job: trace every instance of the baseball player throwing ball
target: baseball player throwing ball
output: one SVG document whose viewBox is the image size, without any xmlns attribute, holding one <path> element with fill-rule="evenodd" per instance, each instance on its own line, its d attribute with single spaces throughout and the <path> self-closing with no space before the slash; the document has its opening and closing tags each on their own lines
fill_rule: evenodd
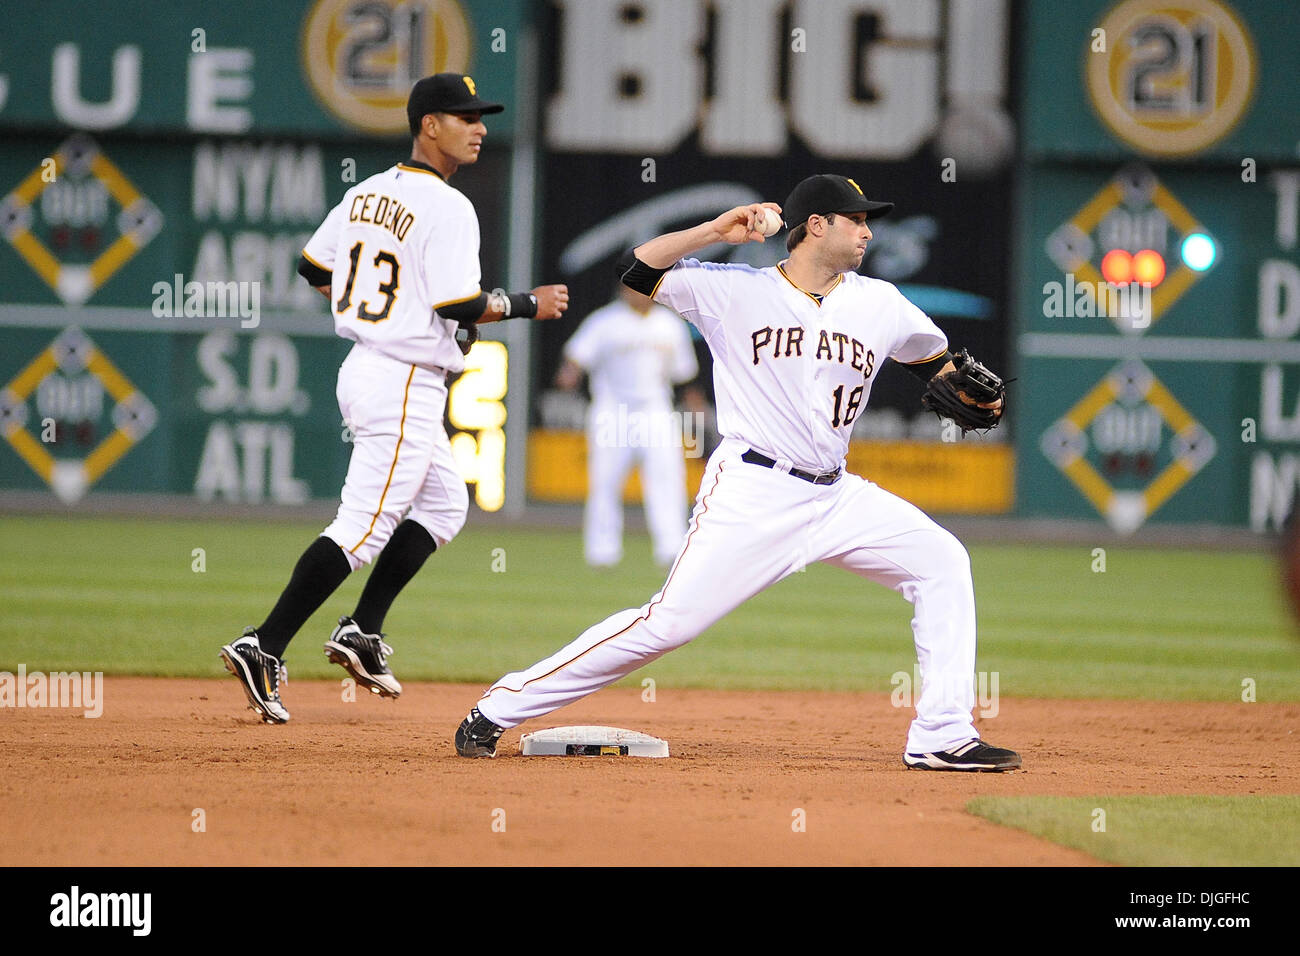
<svg viewBox="0 0 1300 956">
<path fill-rule="evenodd" d="M 269 724 L 290 719 L 279 694 L 285 648 L 300 628 L 351 572 L 372 561 L 376 562 L 353 614 L 342 618 L 324 646 L 328 659 L 343 666 L 359 684 L 381 696 L 396 698 L 402 690 L 386 661 L 392 650 L 379 630 L 394 599 L 436 549 L 456 537 L 466 518 L 468 498 L 443 425 L 447 375 L 464 370 L 464 355 L 477 337 L 476 323 L 519 317 L 554 320 L 568 307 L 567 287 L 553 284 L 517 294 L 485 293 L 480 289 L 479 226 L 472 204 L 447 182 L 460 166 L 476 163 L 486 131 L 482 116 L 503 111 L 503 105 L 480 100 L 471 77 L 446 72 L 419 80 L 410 93 L 407 109 L 413 143 L 410 159 L 352 186 L 307 243 L 298 271 L 330 301 L 337 334 L 355 343 L 339 371 L 337 396 L 354 445 L 336 518 L 300 557 L 288 584 L 264 623 L 221 649 L 221 658 L 243 687 L 250 705 Z"/>
<path fill-rule="evenodd" d="M 790 258 L 772 268 L 702 262 L 688 257 L 712 243 L 760 241 L 771 226 L 763 220 L 782 211 L 772 203 L 738 206 L 699 226 L 651 239 L 626 255 L 620 265 L 623 282 L 677 311 L 700 330 L 713 355 L 718 424 L 723 440 L 708 462 L 684 542 L 661 590 L 645 606 L 616 613 L 529 669 L 503 676 L 489 688 L 455 733 L 455 747 L 463 757 L 494 756 L 500 733 L 590 694 L 688 642 L 747 599 L 812 562 L 825 562 L 880 583 L 903 595 L 914 606 L 913 635 L 923 682 L 902 760 L 910 768 L 953 771 L 1006 771 L 1021 766 L 1019 754 L 981 741 L 973 725 L 976 618 L 969 557 L 959 541 L 913 505 L 844 470 L 851 429 L 886 358 L 902 363 L 927 383 L 926 402 L 965 429 L 993 427 L 1002 414 L 1004 387 L 998 377 L 963 354 L 953 359 L 945 335 L 890 283 L 856 274 L 872 234 L 867 221 L 890 212 L 892 203 L 868 201 L 852 179 L 821 174 L 798 183 L 785 202 Z"/>
</svg>

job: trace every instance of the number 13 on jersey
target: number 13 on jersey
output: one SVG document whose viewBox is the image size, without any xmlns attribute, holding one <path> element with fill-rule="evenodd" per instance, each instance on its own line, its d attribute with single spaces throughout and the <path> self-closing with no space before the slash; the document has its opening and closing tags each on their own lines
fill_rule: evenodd
<svg viewBox="0 0 1300 956">
<path fill-rule="evenodd" d="M 398 291 L 400 265 L 394 253 L 381 249 L 369 261 L 382 277 L 386 268 L 386 280 L 378 284 L 377 292 L 384 297 L 381 310 L 374 312 L 370 310 L 367 300 L 363 299 L 356 303 L 356 319 L 377 323 L 389 317 Z M 350 265 L 343 296 L 334 304 L 336 314 L 343 315 L 353 306 L 353 295 L 358 273 L 358 267 L 362 260 L 364 243 L 359 241 L 354 244 L 349 252 Z M 364 281 L 360 289 L 369 288 Z"/>
</svg>

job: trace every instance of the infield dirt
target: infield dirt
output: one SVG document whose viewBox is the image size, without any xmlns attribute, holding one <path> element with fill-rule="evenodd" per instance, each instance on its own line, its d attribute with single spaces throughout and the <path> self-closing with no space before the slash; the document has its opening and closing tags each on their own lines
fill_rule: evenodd
<svg viewBox="0 0 1300 956">
<path fill-rule="evenodd" d="M 465 760 L 453 754 L 452 731 L 482 690 L 466 685 L 408 684 L 399 702 L 367 697 L 348 704 L 336 682 L 293 682 L 284 691 L 293 721 L 278 728 L 257 723 L 235 681 L 106 678 L 103 717 L 88 720 L 77 710 L 0 709 L 0 864 L 10 865 L 736 865 L 1098 865 L 1092 857 L 964 813 L 966 800 L 979 795 L 1232 794 L 1300 793 L 1300 764 L 1279 757 L 1294 751 L 1300 704 L 1002 699 L 998 716 L 980 724 L 990 741 L 1022 752 L 1025 770 L 1007 774 L 925 773 L 905 770 L 900 759 L 911 710 L 893 708 L 887 694 L 700 691 L 659 688 L 654 703 L 642 702 L 640 688 L 612 688 L 504 736 L 497 760 Z M 670 740 L 670 759 L 523 757 L 517 751 L 521 731 L 588 722 L 642 730 Z"/>
</svg>

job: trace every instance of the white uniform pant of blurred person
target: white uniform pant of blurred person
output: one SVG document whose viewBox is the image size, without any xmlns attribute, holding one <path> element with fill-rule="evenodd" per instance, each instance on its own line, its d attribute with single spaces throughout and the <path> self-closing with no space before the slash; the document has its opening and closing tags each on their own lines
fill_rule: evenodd
<svg viewBox="0 0 1300 956">
<path fill-rule="evenodd" d="M 589 566 L 611 566 L 621 561 L 623 529 L 623 487 L 632 466 L 638 467 L 644 507 L 655 561 L 665 567 L 672 562 L 686 533 L 687 495 L 681 417 L 664 405 L 630 406 L 625 403 L 594 403 L 589 411 L 587 427 L 588 465 L 588 491 L 584 516 L 584 554 Z"/>
</svg>

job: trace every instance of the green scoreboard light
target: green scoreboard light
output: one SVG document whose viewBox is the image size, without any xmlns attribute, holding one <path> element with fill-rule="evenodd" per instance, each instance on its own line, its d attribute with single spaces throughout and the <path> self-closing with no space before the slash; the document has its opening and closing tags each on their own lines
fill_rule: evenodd
<svg viewBox="0 0 1300 956">
<path fill-rule="evenodd" d="M 1203 233 L 1195 232 L 1185 237 L 1180 247 L 1180 256 L 1184 264 L 1193 270 L 1202 273 L 1212 267 L 1218 255 L 1218 251 L 1213 239 Z"/>
</svg>

